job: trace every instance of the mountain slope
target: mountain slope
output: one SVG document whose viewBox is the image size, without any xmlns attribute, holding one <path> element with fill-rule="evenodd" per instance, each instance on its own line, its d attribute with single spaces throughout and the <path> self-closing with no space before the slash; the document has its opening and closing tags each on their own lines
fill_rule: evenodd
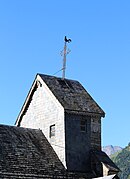
<svg viewBox="0 0 130 179">
<path fill-rule="evenodd" d="M 119 175 L 120 179 L 130 179 L 130 144 L 129 142 L 128 146 L 123 149 L 118 154 L 114 156 L 113 154 L 111 157 L 111 158 L 116 165 L 120 168 L 121 172 L 119 172 Z"/>
<path fill-rule="evenodd" d="M 122 149 L 122 148 L 118 146 L 114 146 L 110 145 L 109 146 L 105 146 L 101 149 L 109 156 L 115 153 L 116 152 L 123 150 Z"/>
</svg>

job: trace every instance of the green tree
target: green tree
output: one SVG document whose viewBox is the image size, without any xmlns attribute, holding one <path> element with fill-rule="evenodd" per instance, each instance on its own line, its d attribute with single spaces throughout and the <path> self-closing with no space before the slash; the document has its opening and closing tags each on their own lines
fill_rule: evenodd
<svg viewBox="0 0 130 179">
<path fill-rule="evenodd" d="M 117 153 L 118 154 L 111 157 L 111 158 L 116 165 L 120 168 L 121 172 L 119 172 L 119 175 L 120 179 L 130 179 L 130 142 L 127 147 L 124 148 L 121 152 Z"/>
</svg>

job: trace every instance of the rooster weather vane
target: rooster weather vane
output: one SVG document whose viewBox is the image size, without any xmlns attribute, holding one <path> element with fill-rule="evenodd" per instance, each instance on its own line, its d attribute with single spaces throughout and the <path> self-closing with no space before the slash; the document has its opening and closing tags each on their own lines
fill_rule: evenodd
<svg viewBox="0 0 130 179">
<path fill-rule="evenodd" d="M 70 51 L 71 50 L 67 49 L 67 43 L 69 43 L 73 40 L 69 39 L 67 39 L 66 35 L 64 39 L 65 45 L 64 43 L 64 48 L 61 52 L 61 54 L 63 57 L 63 66 L 62 71 L 63 71 L 62 75 L 62 79 L 65 79 L 65 75 L 66 63 L 66 57 L 68 53 L 69 55 Z"/>
<path fill-rule="evenodd" d="M 71 39 L 67 39 L 66 35 L 64 40 L 66 40 L 64 41 L 70 43 L 71 41 Z"/>
</svg>

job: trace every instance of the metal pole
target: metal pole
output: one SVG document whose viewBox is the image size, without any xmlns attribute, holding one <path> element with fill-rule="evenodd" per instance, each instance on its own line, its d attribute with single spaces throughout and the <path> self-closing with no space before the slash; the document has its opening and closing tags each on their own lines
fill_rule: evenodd
<svg viewBox="0 0 130 179">
<path fill-rule="evenodd" d="M 66 51 L 67 47 L 66 42 L 65 40 L 64 51 L 63 64 L 63 70 L 62 79 L 65 79 L 65 75 L 66 65 Z"/>
</svg>

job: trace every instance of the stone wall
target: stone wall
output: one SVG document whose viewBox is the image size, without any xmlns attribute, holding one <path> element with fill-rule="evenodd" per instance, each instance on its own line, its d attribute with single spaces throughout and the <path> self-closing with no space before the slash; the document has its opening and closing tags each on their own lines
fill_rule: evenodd
<svg viewBox="0 0 130 179">
<path fill-rule="evenodd" d="M 99 117 L 92 117 L 91 120 L 91 146 L 92 150 L 93 148 L 96 149 L 101 150 L 101 118 Z"/>
<path fill-rule="evenodd" d="M 48 140 L 49 141 L 56 152 L 58 156 L 64 165 L 65 167 L 65 140 L 64 121 L 64 109 L 52 93 L 48 88 L 46 84 L 42 81 L 41 82 L 41 83 L 36 90 L 33 95 L 27 110 L 22 119 L 19 126 L 24 127 L 36 129 L 40 128 L 41 129 Z M 55 137 L 53 138 L 53 142 L 51 141 L 50 134 L 50 127 L 51 125 L 55 125 Z"/>
<path fill-rule="evenodd" d="M 91 144 L 90 140 L 91 130 L 91 125 L 90 120 L 92 119 L 88 116 L 79 115 L 71 114 L 67 114 L 67 112 L 65 116 L 66 116 L 65 127 L 66 133 L 65 137 L 66 141 L 66 161 L 67 169 L 71 171 L 75 171 L 86 172 L 91 170 L 90 151 Z M 81 131 L 80 126 L 80 122 L 82 119 L 86 121 L 86 130 L 85 132 Z"/>
</svg>

